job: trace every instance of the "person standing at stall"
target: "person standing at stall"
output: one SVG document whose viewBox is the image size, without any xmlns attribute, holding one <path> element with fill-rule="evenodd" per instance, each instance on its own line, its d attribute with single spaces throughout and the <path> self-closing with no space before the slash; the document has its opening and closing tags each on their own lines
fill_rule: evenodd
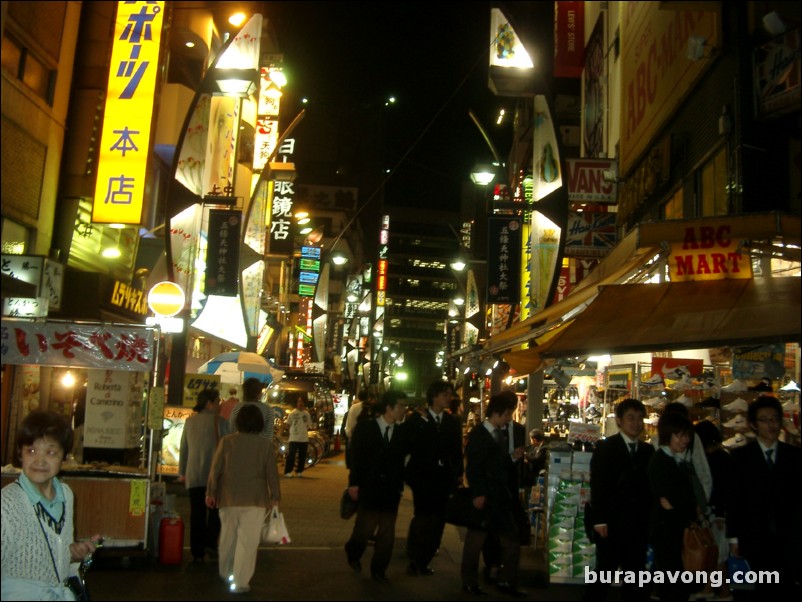
<svg viewBox="0 0 802 602">
<path fill-rule="evenodd" d="M 308 433 L 312 426 L 312 420 L 309 412 L 305 410 L 305 402 L 303 397 L 298 397 L 296 404 L 296 409 L 289 414 L 286 420 L 289 427 L 289 447 L 285 463 L 284 477 L 292 477 L 296 456 L 298 460 L 295 476 L 301 477 L 306 463 L 308 441 L 309 437 Z"/>
<path fill-rule="evenodd" d="M 239 399 L 237 396 L 237 388 L 232 386 L 228 389 L 229 396 L 226 400 L 221 403 L 220 408 L 220 416 L 226 420 L 230 420 L 230 417 L 234 407 L 239 403 Z"/>
<path fill-rule="evenodd" d="M 88 555 L 94 553 L 100 534 L 81 542 L 74 542 L 74 496 L 72 490 L 57 477 L 67 452 L 72 449 L 73 431 L 61 415 L 50 412 L 33 412 L 24 418 L 16 437 L 16 461 L 21 463 L 22 472 L 17 480 L 3 487 L 1 496 L 2 536 L 2 582 L 0 586 L 2 600 L 75 600 L 74 596 L 65 583 L 68 578 L 77 574 L 77 565 Z"/>
<path fill-rule="evenodd" d="M 263 437 L 263 417 L 257 405 L 250 403 L 242 406 L 236 417 L 237 431 L 222 438 L 215 453 L 207 484 L 206 505 L 210 508 L 220 508 L 221 530 L 219 550 L 219 575 L 227 582 L 232 593 L 245 593 L 250 591 L 250 581 L 254 573 L 261 532 L 267 509 L 278 506 L 281 497 L 275 456 L 272 444 Z"/>
<path fill-rule="evenodd" d="M 179 477 L 185 484 L 190 500 L 190 547 L 194 562 L 203 562 L 207 549 L 216 556 L 220 531 L 220 522 L 218 509 L 206 507 L 205 500 L 206 487 L 213 457 L 219 440 L 230 432 L 228 421 L 219 416 L 220 404 L 219 390 L 214 389 L 206 389 L 199 392 L 193 415 L 188 418 L 184 426 L 180 444 Z"/>
</svg>

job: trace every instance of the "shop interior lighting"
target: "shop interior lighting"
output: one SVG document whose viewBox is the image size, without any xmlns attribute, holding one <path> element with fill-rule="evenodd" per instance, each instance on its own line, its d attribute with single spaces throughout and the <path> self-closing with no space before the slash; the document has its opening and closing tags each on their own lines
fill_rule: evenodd
<svg viewBox="0 0 802 602">
<path fill-rule="evenodd" d="M 238 12 L 228 17 L 228 23 L 235 27 L 239 27 L 245 22 L 246 16 L 243 12 Z"/>
<path fill-rule="evenodd" d="M 62 385 L 67 388 L 71 388 L 75 385 L 76 381 L 74 376 L 71 371 L 67 371 L 64 375 L 61 380 Z"/>
<path fill-rule="evenodd" d="M 116 247 L 108 247 L 104 249 L 101 253 L 102 257 L 109 259 L 119 258 L 121 255 L 121 251 Z"/>
</svg>

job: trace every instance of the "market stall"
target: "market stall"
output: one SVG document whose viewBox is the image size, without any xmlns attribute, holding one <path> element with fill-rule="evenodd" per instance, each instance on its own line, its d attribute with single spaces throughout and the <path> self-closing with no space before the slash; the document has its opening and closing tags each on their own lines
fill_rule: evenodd
<svg viewBox="0 0 802 602">
<path fill-rule="evenodd" d="M 150 381 L 159 338 L 157 329 L 138 325 L 2 319 L 2 420 L 3 486 L 14 479 L 20 471 L 11 464 L 15 454 L 15 432 L 23 419 L 30 411 L 45 410 L 63 414 L 75 429 L 75 444 L 64 464 L 62 476 L 75 493 L 75 536 L 77 540 L 100 532 L 108 547 L 147 549 L 151 485 L 152 432 L 148 428 Z"/>
</svg>

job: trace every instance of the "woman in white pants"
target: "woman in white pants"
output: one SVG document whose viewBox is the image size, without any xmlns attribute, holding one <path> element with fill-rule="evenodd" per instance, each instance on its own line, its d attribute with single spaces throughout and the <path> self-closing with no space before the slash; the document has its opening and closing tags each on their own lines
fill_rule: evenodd
<svg viewBox="0 0 802 602">
<path fill-rule="evenodd" d="M 206 505 L 220 508 L 221 530 L 219 548 L 219 574 L 227 582 L 232 593 L 246 593 L 251 589 L 249 584 L 254 572 L 262 525 L 268 508 L 277 507 L 281 498 L 275 456 L 271 442 L 260 436 L 264 426 L 262 414 L 256 404 L 246 404 L 240 410 L 236 418 L 236 432 L 220 439 L 213 461 L 206 490 Z"/>
</svg>

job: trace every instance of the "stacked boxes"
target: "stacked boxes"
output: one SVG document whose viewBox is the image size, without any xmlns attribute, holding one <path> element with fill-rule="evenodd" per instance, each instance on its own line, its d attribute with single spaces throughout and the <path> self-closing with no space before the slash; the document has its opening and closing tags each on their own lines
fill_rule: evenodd
<svg viewBox="0 0 802 602">
<path fill-rule="evenodd" d="M 548 485 L 549 509 L 548 565 L 551 580 L 557 582 L 582 582 L 585 566 L 595 564 L 595 547 L 586 537 L 584 527 L 584 506 L 590 497 L 589 480 L 590 452 L 552 452 Z"/>
</svg>

